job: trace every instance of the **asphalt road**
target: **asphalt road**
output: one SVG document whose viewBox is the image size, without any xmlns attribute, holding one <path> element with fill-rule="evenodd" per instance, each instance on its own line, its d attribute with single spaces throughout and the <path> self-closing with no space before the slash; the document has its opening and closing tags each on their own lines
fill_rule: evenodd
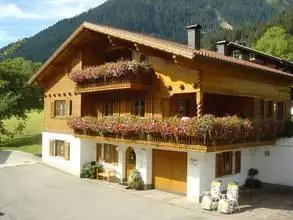
<svg viewBox="0 0 293 220">
<path fill-rule="evenodd" d="M 121 189 L 113 188 L 106 185 L 79 179 L 75 177 L 49 167 L 43 164 L 35 164 L 15 167 L 4 168 L 0 169 L 0 219 L 7 220 L 19 220 L 65 220 L 98 219 L 126 219 L 130 220 L 171 219 L 204 219 L 198 216 L 196 217 L 194 211 L 187 210 L 183 208 L 172 206 L 163 201 L 143 197 L 138 194 L 134 194 Z"/>
</svg>

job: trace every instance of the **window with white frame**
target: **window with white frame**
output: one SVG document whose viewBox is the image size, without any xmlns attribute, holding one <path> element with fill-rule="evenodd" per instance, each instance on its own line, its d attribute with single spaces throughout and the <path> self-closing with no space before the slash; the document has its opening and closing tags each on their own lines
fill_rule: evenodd
<svg viewBox="0 0 293 220">
<path fill-rule="evenodd" d="M 233 55 L 234 58 L 238 59 L 242 59 L 242 54 L 240 50 L 234 50 L 232 55 Z"/>
</svg>

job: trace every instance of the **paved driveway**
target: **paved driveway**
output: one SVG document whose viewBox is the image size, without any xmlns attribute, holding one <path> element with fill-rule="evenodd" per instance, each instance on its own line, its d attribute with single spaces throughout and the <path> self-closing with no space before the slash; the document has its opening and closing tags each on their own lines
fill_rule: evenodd
<svg viewBox="0 0 293 220">
<path fill-rule="evenodd" d="M 202 211 L 198 208 L 188 205 L 185 207 L 178 204 L 172 204 L 169 200 L 178 201 L 178 198 L 172 194 L 166 194 L 155 191 L 134 192 L 95 181 L 83 180 L 54 169 L 43 164 L 35 164 L 22 166 L 5 168 L 0 169 L 0 219 L 7 220 L 76 220 L 86 220 L 91 219 L 112 220 L 116 219 L 123 220 L 153 220 L 158 219 L 185 220 L 194 219 L 201 220 L 205 219 L 210 220 L 234 219 L 284 219 L 289 216 L 280 216 L 277 218 L 267 218 L 271 215 L 249 215 L 243 216 L 235 215 L 229 216 L 223 215 L 213 212 Z"/>
<path fill-rule="evenodd" d="M 31 154 L 19 151 L 0 151 L 0 168 L 11 167 L 20 166 L 30 164 L 35 164 L 40 162 L 41 161 L 40 158 L 37 157 Z"/>
</svg>

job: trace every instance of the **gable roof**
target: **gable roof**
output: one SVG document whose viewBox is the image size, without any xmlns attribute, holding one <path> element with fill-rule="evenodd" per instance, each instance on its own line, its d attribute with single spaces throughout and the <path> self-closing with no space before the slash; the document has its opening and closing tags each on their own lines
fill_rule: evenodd
<svg viewBox="0 0 293 220">
<path fill-rule="evenodd" d="M 271 59 L 281 63 L 283 63 L 290 66 L 293 66 L 293 62 L 289 61 L 279 57 L 271 55 L 271 54 L 266 53 L 262 51 L 256 50 L 252 48 L 246 46 L 233 42 L 227 42 L 227 45 L 232 45 L 238 48 L 255 53 L 256 54 L 260 54 L 258 55 L 264 56 Z"/>
<path fill-rule="evenodd" d="M 275 69 L 246 61 L 223 55 L 213 51 L 203 49 L 197 50 L 191 48 L 186 45 L 173 42 L 142 34 L 124 30 L 107 26 L 100 25 L 84 22 L 81 26 L 74 31 L 70 36 L 59 48 L 46 62 L 29 81 L 29 85 L 35 83 L 39 76 L 41 76 L 44 72 L 58 57 L 77 36 L 84 30 L 88 30 L 124 40 L 135 43 L 162 51 L 168 53 L 179 56 L 189 59 L 193 60 L 196 56 L 200 56 L 216 60 L 227 63 L 239 65 L 250 68 L 264 71 L 276 74 L 293 79 L 293 75 L 280 70 Z"/>
</svg>

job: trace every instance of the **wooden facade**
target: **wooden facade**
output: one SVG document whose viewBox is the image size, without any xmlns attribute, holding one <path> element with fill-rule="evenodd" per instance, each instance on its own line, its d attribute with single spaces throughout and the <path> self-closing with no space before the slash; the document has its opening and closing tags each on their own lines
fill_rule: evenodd
<svg viewBox="0 0 293 220">
<path fill-rule="evenodd" d="M 266 115 L 264 111 L 274 111 L 272 118 L 276 118 L 277 114 L 274 109 L 268 110 L 268 108 L 273 108 L 279 103 L 284 103 L 283 110 L 283 121 L 289 112 L 290 102 L 290 87 L 292 83 L 292 77 L 273 74 L 261 69 L 247 67 L 218 60 L 195 56 L 193 59 L 187 59 L 185 55 L 179 56 L 168 52 L 143 45 L 139 45 L 134 42 L 89 30 L 78 33 L 78 37 L 70 42 L 66 42 L 62 54 L 57 57 L 53 64 L 47 65 L 46 69 L 42 69 L 37 81 L 45 88 L 45 101 L 44 105 L 45 111 L 45 130 L 51 132 L 73 133 L 67 124 L 66 118 L 70 116 L 93 116 L 100 117 L 105 115 L 105 106 L 107 102 L 111 101 L 113 105 L 113 116 L 130 116 L 133 112 L 133 103 L 137 100 L 144 100 L 144 117 L 161 118 L 178 115 L 192 117 L 207 114 L 224 115 L 228 113 L 250 118 L 259 118 L 263 119 Z M 120 59 L 131 59 L 140 60 L 142 55 L 147 57 L 147 63 L 153 68 L 155 72 L 148 87 L 140 89 L 129 86 L 123 86 L 119 83 L 104 87 L 80 90 L 74 82 L 67 75 L 72 71 L 90 66 L 97 66 L 107 62 L 115 62 Z M 52 113 L 55 100 L 64 100 L 71 103 L 71 112 L 61 117 L 55 117 Z M 185 107 L 184 111 L 179 110 L 181 105 Z"/>
</svg>

